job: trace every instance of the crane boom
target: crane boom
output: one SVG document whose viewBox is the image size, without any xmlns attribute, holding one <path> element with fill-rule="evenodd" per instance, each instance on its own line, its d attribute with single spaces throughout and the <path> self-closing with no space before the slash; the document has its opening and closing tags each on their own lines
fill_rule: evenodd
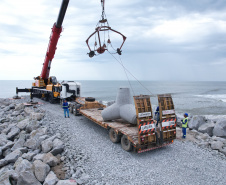
<svg viewBox="0 0 226 185">
<path fill-rule="evenodd" d="M 67 8 L 69 1 L 70 0 L 63 0 L 61 6 L 57 20 L 57 21 L 58 22 L 54 23 L 50 37 L 50 39 L 46 54 L 45 59 L 44 61 L 42 70 L 40 78 L 41 77 L 45 82 L 48 80 L 49 76 L 50 69 L 52 60 L 54 57 L 58 40 L 62 31 L 62 25 L 63 21 Z"/>
</svg>

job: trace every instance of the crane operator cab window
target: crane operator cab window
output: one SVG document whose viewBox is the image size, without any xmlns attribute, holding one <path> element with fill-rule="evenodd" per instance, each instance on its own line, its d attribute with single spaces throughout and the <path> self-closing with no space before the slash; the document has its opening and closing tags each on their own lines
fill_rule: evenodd
<svg viewBox="0 0 226 185">
<path fill-rule="evenodd" d="M 54 85 L 58 84 L 57 83 L 57 78 L 55 76 L 51 76 L 53 77 L 50 77 L 50 82 Z"/>
</svg>

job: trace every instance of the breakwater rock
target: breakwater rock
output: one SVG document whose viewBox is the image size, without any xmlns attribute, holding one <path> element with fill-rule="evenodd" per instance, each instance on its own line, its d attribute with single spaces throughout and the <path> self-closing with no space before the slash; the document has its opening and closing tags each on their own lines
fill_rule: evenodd
<svg viewBox="0 0 226 185">
<path fill-rule="evenodd" d="M 208 148 L 217 152 L 219 152 L 225 155 L 226 155 L 226 121 L 223 119 L 214 119 L 214 120 L 206 118 L 205 116 L 198 116 L 196 115 L 189 119 L 188 126 L 189 127 L 188 134 L 188 139 L 191 140 L 199 146 L 203 148 Z M 179 118 L 177 126 L 181 126 L 181 123 Z"/>
<path fill-rule="evenodd" d="M 75 180 L 69 179 L 72 175 L 64 170 L 65 166 L 64 163 L 67 157 L 62 155 L 64 151 L 64 143 L 61 139 L 61 133 L 53 133 L 49 132 L 49 128 L 45 118 L 46 114 L 39 105 L 28 107 L 18 101 L 17 102 L 6 99 L 0 99 L 0 184 L 34 185 L 38 185 L 42 184 L 47 185 L 54 185 L 69 184 L 73 185 L 77 184 Z"/>
</svg>

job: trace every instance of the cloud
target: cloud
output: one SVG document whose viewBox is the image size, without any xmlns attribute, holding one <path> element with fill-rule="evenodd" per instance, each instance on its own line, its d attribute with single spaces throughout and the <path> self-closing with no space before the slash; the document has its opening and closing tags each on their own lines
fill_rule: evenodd
<svg viewBox="0 0 226 185">
<path fill-rule="evenodd" d="M 203 0 L 197 1 L 165 0 L 157 1 L 151 0 L 147 1 L 137 0 L 116 0 L 112 1 L 106 1 L 106 13 L 110 26 L 114 29 L 124 34 L 127 38 L 122 50 L 122 59 L 126 67 L 140 80 L 175 80 L 179 79 L 184 80 L 226 80 L 225 72 L 218 66 L 225 66 L 226 51 L 226 3 L 222 0 Z M 25 0 L 18 1 L 14 0 L 2 0 L 0 3 L 0 35 L 0 51 L 1 61 L 7 64 L 7 68 L 3 66 L 0 70 L 0 79 L 29 79 L 40 74 L 45 55 L 47 49 L 52 26 L 57 18 L 61 2 L 52 0 L 48 1 L 40 0 L 29 1 Z M 87 56 L 88 48 L 85 42 L 89 35 L 94 31 L 101 14 L 100 0 L 71 1 L 71 0 L 63 23 L 64 30 L 61 34 L 57 47 L 56 53 L 52 63 L 51 75 L 55 75 L 60 79 L 94 79 L 125 80 L 126 77 L 122 68 L 112 56 L 106 52 L 91 59 Z M 122 39 L 110 33 L 111 40 L 115 49 L 121 45 Z M 185 70 L 190 75 L 183 75 Z M 17 67 L 12 70 L 12 66 Z M 111 52 L 115 52 L 112 48 Z"/>
</svg>

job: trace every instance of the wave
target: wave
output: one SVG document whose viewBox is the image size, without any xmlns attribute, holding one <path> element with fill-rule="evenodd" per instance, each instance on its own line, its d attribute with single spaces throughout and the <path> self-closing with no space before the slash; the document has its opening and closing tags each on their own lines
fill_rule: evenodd
<svg viewBox="0 0 226 185">
<path fill-rule="evenodd" d="M 216 95 L 212 94 L 214 95 L 196 95 L 194 96 L 200 97 L 214 99 L 219 101 L 226 102 L 226 94 L 214 94 Z"/>
</svg>

